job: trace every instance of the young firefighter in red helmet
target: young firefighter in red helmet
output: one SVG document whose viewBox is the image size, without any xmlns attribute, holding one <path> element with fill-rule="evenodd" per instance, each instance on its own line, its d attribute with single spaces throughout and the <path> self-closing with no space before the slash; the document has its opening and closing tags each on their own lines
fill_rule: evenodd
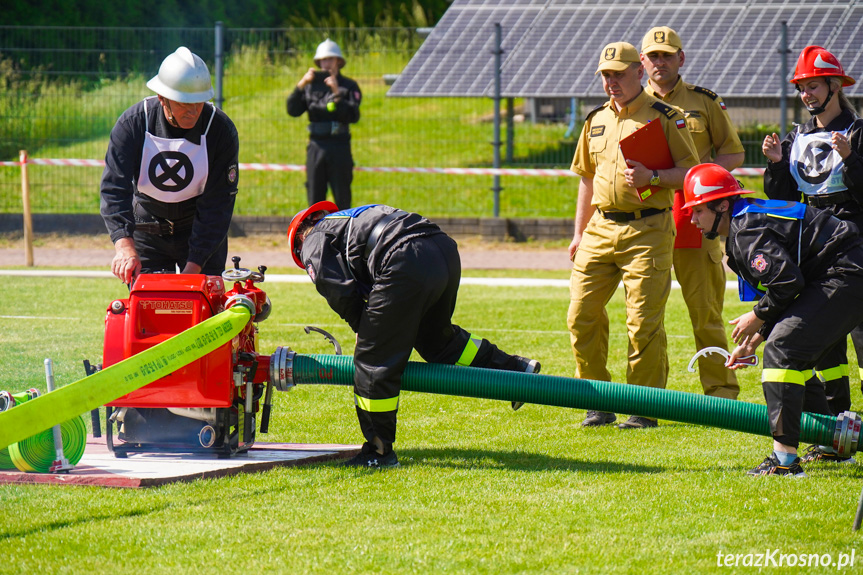
<svg viewBox="0 0 863 575">
<path fill-rule="evenodd" d="M 738 358 L 753 354 L 764 340 L 762 381 L 774 443 L 773 453 L 747 474 L 805 476 L 797 452 L 802 411 L 831 415 L 822 382 L 811 373 L 815 365 L 836 346 L 844 342 L 849 332 L 863 320 L 863 243 L 855 224 L 835 218 L 829 211 L 813 208 L 802 203 L 777 200 L 744 199 L 739 196 L 747 193 L 728 171 L 716 164 L 700 164 L 688 172 L 684 182 L 685 206 L 693 209 L 692 222 L 708 237 L 725 236 L 728 265 L 739 276 L 741 301 L 755 300 L 753 310 L 733 320 L 732 338 L 737 345 L 726 364 L 732 366 Z"/>
<path fill-rule="evenodd" d="M 414 348 L 426 362 L 538 373 L 541 365 L 535 360 L 504 353 L 487 340 L 475 337 L 452 322 L 461 273 L 457 244 L 436 225 L 422 216 L 382 205 L 370 205 L 339 211 L 335 204 L 323 200 L 300 212 L 293 219 L 288 230 L 289 247 L 295 263 L 309 274 L 318 291 L 358 335 L 354 355 L 354 387 L 356 411 L 365 441 L 361 452 L 345 464 L 376 468 L 397 466 L 398 460 L 393 450 L 402 374 Z M 513 403 L 514 410 L 521 404 Z"/>
<path fill-rule="evenodd" d="M 807 46 L 800 54 L 791 82 L 796 86 L 802 102 L 812 116 L 805 124 L 795 126 L 781 142 L 776 134 L 767 135 L 761 148 L 769 161 L 764 178 L 766 195 L 772 199 L 803 201 L 812 206 L 828 210 L 840 219 L 853 222 L 863 229 L 863 121 L 858 117 L 855 109 L 843 92 L 843 87 L 855 84 L 854 79 L 846 75 L 840 62 L 832 53 L 819 46 Z M 851 403 L 846 345 L 842 344 L 815 368 L 824 381 L 829 404 L 835 415 L 850 409 Z M 803 456 L 803 461 L 840 461 L 832 450 L 814 446 Z M 863 327 L 859 326 L 851 332 L 859 363 L 863 359 Z"/>
</svg>

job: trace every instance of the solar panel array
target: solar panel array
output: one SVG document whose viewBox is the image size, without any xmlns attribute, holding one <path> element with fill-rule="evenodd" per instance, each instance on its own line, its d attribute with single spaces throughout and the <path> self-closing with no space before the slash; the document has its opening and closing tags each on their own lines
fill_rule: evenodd
<svg viewBox="0 0 863 575">
<path fill-rule="evenodd" d="M 628 41 L 640 49 L 642 36 L 652 27 L 666 25 L 676 30 L 681 36 L 686 59 L 681 74 L 690 83 L 706 86 L 726 97 L 778 97 L 781 78 L 781 21 L 788 22 L 788 74 L 792 74 L 798 53 L 808 44 L 823 45 L 837 56 L 848 74 L 862 81 L 846 90 L 847 95 L 863 97 L 863 0 L 582 0 L 455 0 L 390 89 L 389 96 L 491 97 L 494 91 L 494 24 L 502 24 L 502 97 L 604 97 L 600 77 L 594 74 L 602 47 L 614 41 Z"/>
</svg>

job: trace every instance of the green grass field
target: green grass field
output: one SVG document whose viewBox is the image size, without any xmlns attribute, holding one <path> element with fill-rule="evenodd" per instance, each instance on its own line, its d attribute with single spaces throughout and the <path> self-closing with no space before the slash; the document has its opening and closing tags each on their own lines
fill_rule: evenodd
<svg viewBox="0 0 863 575">
<path fill-rule="evenodd" d="M 744 569 L 719 566 L 720 556 L 765 553 L 830 556 L 833 562 L 854 551 L 856 573 L 863 558 L 863 536 L 850 530 L 863 477 L 860 466 L 809 465 L 806 479 L 750 478 L 744 474 L 770 451 L 770 438 L 664 421 L 655 430 L 581 429 L 582 410 L 529 405 L 514 413 L 506 402 L 404 392 L 396 448 L 403 466 L 381 472 L 347 469 L 331 463 L 134 491 L 86 487 L 0 486 L 0 573 L 606 573 L 837 572 L 837 567 Z M 58 385 L 68 384 L 83 376 L 82 359 L 101 360 L 104 309 L 126 290 L 117 280 L 2 278 L 5 296 L 0 304 L 0 389 L 44 388 L 43 358 L 53 358 Z M 572 376 L 574 368 L 565 321 L 567 289 L 463 286 L 454 320 L 475 334 L 489 337 L 504 349 L 540 359 L 545 374 Z M 310 385 L 276 395 L 270 431 L 261 441 L 360 443 L 361 439 L 349 388 Z M 350 352 L 353 335 L 308 284 L 263 284 L 275 306 L 271 317 L 260 325 L 259 352 L 269 354 L 280 344 L 302 353 L 332 353 L 323 338 L 304 335 L 302 326 L 312 324 L 332 332 Z M 666 320 L 672 367 L 668 388 L 699 393 L 700 383 L 685 368 L 694 351 L 685 308 L 679 291 L 673 291 Z M 610 363 L 614 381 L 624 381 L 626 344 L 621 293 L 608 306 L 612 324 Z M 757 368 L 739 372 L 744 401 L 763 403 Z M 728 291 L 726 320 L 747 309 Z M 860 391 L 851 391 L 856 408 L 862 408 Z M 526 276 L 547 277 L 554 274 L 522 272 Z"/>
</svg>

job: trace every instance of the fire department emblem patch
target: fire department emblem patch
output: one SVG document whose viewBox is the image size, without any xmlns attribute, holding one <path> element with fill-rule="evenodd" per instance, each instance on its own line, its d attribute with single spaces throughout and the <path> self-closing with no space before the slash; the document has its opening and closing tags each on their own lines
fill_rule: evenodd
<svg viewBox="0 0 863 575">
<path fill-rule="evenodd" d="M 227 172 L 227 177 L 229 184 L 233 184 L 237 182 L 238 172 L 238 165 L 230 165 Z"/>
<path fill-rule="evenodd" d="M 768 263 L 764 255 L 759 253 L 755 255 L 751 262 L 750 266 L 758 272 L 763 273 L 767 269 Z"/>
<path fill-rule="evenodd" d="M 315 283 L 316 279 L 316 273 L 314 268 L 312 264 L 310 263 L 306 266 L 306 270 L 313 283 Z"/>
</svg>

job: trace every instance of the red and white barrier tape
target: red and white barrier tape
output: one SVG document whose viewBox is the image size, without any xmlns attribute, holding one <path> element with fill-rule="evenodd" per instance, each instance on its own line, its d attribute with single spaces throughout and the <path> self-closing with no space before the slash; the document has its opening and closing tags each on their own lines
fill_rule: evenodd
<svg viewBox="0 0 863 575">
<path fill-rule="evenodd" d="M 454 175 L 478 175 L 567 177 L 576 176 L 570 170 L 560 169 L 464 168 L 432 168 L 410 167 L 370 167 L 356 166 L 355 170 L 364 172 L 391 173 L 447 174 Z M 104 160 L 74 159 L 50 159 L 32 158 L 27 160 L 27 164 L 61 166 L 90 167 L 104 167 Z M 304 165 L 293 165 L 262 163 L 241 163 L 238 167 L 242 170 L 265 171 L 280 171 L 297 172 L 306 170 Z M 764 174 L 765 168 L 736 168 L 732 173 L 737 176 L 760 176 Z M 0 166 L 20 166 L 22 162 L 16 161 L 0 161 Z"/>
</svg>

